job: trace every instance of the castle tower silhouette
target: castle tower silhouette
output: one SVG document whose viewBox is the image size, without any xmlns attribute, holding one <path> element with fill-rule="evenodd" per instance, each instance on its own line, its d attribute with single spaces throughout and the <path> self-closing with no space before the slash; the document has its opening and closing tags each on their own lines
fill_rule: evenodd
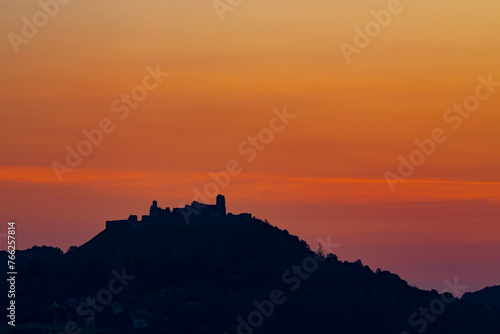
<svg viewBox="0 0 500 334">
<path fill-rule="evenodd" d="M 130 215 L 127 220 L 118 220 L 106 221 L 106 229 L 115 228 L 138 228 L 144 226 L 153 224 L 170 226 L 203 225 L 211 225 L 230 224 L 238 222 L 252 221 L 252 216 L 248 213 L 244 213 L 235 215 L 231 213 L 227 214 L 226 209 L 226 201 L 224 195 L 220 194 L 216 197 L 216 204 L 206 204 L 193 201 L 191 205 L 187 205 L 183 208 L 173 208 L 172 210 L 168 207 L 162 209 L 158 204 L 156 200 L 153 201 L 149 211 L 149 215 L 143 215 L 142 220 L 138 220 L 137 215 Z"/>
</svg>

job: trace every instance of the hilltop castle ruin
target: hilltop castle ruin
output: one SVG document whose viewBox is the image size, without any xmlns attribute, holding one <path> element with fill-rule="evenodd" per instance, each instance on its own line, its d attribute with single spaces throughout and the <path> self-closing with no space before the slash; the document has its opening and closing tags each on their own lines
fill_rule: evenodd
<svg viewBox="0 0 500 334">
<path fill-rule="evenodd" d="M 158 206 L 157 201 L 154 201 L 150 207 L 149 215 L 143 215 L 142 220 L 138 220 L 137 215 L 130 215 L 127 220 L 120 220 L 106 221 L 106 229 L 123 227 L 138 228 L 143 226 L 155 224 L 169 226 L 198 225 L 211 225 L 230 224 L 236 222 L 242 222 L 251 221 L 251 214 L 247 213 L 238 214 L 226 213 L 225 197 L 219 193 L 216 199 L 216 205 L 200 203 L 194 200 L 191 205 L 187 205 L 183 208 L 174 208 L 171 210 L 168 206 L 164 209 Z"/>
</svg>

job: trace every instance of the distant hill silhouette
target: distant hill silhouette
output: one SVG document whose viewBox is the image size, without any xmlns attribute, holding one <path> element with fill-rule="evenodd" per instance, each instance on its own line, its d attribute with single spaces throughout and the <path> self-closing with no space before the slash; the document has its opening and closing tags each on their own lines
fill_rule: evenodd
<svg viewBox="0 0 500 334">
<path fill-rule="evenodd" d="M 56 257 L 63 254 L 63 252 L 60 248 L 45 246 L 35 246 L 31 248 L 26 250 L 16 251 L 16 259 L 15 263 L 18 268 L 24 268 L 28 266 L 31 261 L 36 260 L 44 260 Z M 6 263 L 8 254 L 7 251 L 0 251 L 0 259 Z"/>
<path fill-rule="evenodd" d="M 491 286 L 478 291 L 465 293 L 462 298 L 462 300 L 474 303 L 480 304 L 491 307 L 496 307 L 500 308 L 500 286 Z"/>
<path fill-rule="evenodd" d="M 65 254 L 55 249 L 51 256 L 41 256 L 31 259 L 18 277 L 18 323 L 44 324 L 39 332 L 49 332 L 48 327 L 63 328 L 66 321 L 76 322 L 84 334 L 89 324 L 100 328 L 101 333 L 293 333 L 338 333 L 342 334 L 381 333 L 419 333 L 421 329 L 430 334 L 464 333 L 485 334 L 500 333 L 500 310 L 466 302 L 466 296 L 461 300 L 412 287 L 396 275 L 386 271 L 373 271 L 359 260 L 353 263 L 339 261 L 334 254 L 317 254 L 301 239 L 258 219 L 252 218 L 235 223 L 204 225 L 167 226 L 152 224 L 135 229 L 126 226 L 106 229 L 85 244 Z M 118 293 L 113 293 L 108 303 L 91 319 L 88 311 L 84 317 L 75 310 L 88 298 L 105 295 L 102 291 L 109 289 L 111 280 L 124 273 L 134 279 L 126 280 L 126 286 Z M 436 310 L 442 305 L 438 315 L 421 315 L 422 309 Z"/>
</svg>

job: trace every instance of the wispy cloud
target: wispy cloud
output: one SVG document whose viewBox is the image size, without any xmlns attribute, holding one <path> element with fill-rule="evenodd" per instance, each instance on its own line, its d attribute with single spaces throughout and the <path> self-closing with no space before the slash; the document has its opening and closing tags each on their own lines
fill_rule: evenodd
<svg viewBox="0 0 500 334">
<path fill-rule="evenodd" d="M 438 201 L 444 200 L 481 199 L 500 202 L 500 182 L 438 179 L 415 179 L 406 181 L 396 195 L 387 189 L 384 179 L 341 178 L 296 176 L 284 176 L 267 173 L 250 172 L 236 176 L 231 184 L 225 191 L 235 197 L 255 201 L 325 202 L 333 201 L 346 202 L 359 202 L 373 201 L 377 202 L 404 201 L 417 202 L 433 200 Z M 189 193 L 193 187 L 212 181 L 207 173 L 199 172 L 189 172 L 87 169 L 80 169 L 68 177 L 63 186 L 69 186 L 89 189 L 102 193 L 139 195 L 162 198 Z M 59 183 L 50 168 L 42 167 L 0 167 L 0 181 L 54 185 Z"/>
</svg>

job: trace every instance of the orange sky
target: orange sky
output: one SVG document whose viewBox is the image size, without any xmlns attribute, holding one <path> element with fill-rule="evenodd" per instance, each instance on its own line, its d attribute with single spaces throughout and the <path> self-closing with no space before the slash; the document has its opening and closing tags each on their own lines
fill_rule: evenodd
<svg viewBox="0 0 500 334">
<path fill-rule="evenodd" d="M 374 19 L 370 11 L 387 10 L 389 1 L 244 1 L 220 19 L 211 1 L 133 1 L 129 0 L 69 1 L 32 36 L 13 48 L 12 35 L 22 36 L 24 16 L 30 21 L 42 10 L 37 1 L 0 1 L 0 68 L 2 76 L 0 95 L 0 220 L 17 219 L 20 248 L 46 244 L 66 248 L 83 243 L 104 228 L 104 220 L 145 213 L 154 198 L 164 208 L 192 202 L 195 188 L 201 189 L 212 180 L 208 173 L 224 170 L 228 161 L 237 160 L 242 170 L 220 191 L 226 195 L 229 212 L 247 211 L 297 235 L 316 247 L 318 237 L 330 236 L 342 245 L 337 251 L 341 259 L 360 260 L 374 268 L 389 269 L 418 287 L 443 289 L 443 280 L 457 277 L 472 290 L 499 283 L 500 233 L 499 123 L 500 85 L 455 131 L 443 118 L 446 110 L 474 95 L 480 76 L 500 82 L 499 54 L 500 3 L 494 0 L 464 1 L 401 1 L 401 10 L 348 64 L 341 50 L 341 42 L 354 45 L 355 25 L 361 28 Z M 406 158 L 417 148 L 414 141 L 428 139 L 435 128 L 442 128 L 447 137 L 404 183 L 397 183 L 393 193 L 383 177 L 387 171 L 397 173 L 400 154 Z M 51 166 L 54 161 L 65 163 L 67 145 L 74 148 L 85 138 L 81 131 L 96 129 L 103 119 L 109 119 L 114 128 L 60 183 Z M 283 107 L 296 116 L 250 163 L 237 147 L 258 134 Z M 112 107 L 113 102 L 142 84 L 148 67 L 170 73 L 122 120 Z"/>
</svg>

